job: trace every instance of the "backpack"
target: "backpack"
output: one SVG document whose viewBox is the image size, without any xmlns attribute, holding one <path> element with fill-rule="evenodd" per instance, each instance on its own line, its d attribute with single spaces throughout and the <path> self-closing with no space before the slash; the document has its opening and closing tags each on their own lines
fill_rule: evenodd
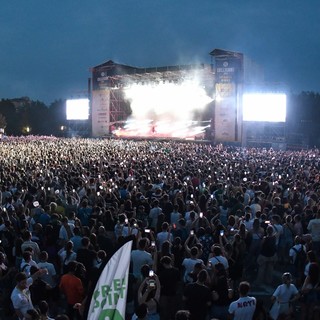
<svg viewBox="0 0 320 320">
<path fill-rule="evenodd" d="M 294 263 L 295 268 L 299 275 L 303 274 L 307 259 L 307 255 L 304 249 L 304 247 L 305 246 L 301 245 L 300 249 L 292 248 L 295 252 L 296 253 L 296 257 Z"/>
</svg>

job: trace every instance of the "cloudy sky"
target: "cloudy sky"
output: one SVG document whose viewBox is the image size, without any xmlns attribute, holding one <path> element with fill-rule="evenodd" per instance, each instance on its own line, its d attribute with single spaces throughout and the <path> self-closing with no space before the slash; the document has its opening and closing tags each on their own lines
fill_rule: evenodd
<svg viewBox="0 0 320 320">
<path fill-rule="evenodd" d="M 11 98 L 25 96 L 50 104 L 54 99 L 75 97 L 82 94 L 87 88 L 87 80 L 90 75 L 90 68 L 111 59 L 116 62 L 139 67 L 146 67 L 211 62 L 209 52 L 216 48 L 241 52 L 264 68 L 266 79 L 271 82 L 279 82 L 287 84 L 292 92 L 311 91 L 320 92 L 320 0 L 133 0 L 10 0 L 0 0 L 0 98 Z"/>
</svg>

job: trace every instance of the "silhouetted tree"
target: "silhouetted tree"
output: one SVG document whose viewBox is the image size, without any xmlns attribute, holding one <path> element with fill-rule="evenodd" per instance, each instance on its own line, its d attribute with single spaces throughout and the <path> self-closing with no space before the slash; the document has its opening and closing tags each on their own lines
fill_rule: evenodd
<svg viewBox="0 0 320 320">
<path fill-rule="evenodd" d="M 10 100 L 6 100 L 2 99 L 0 102 L 0 112 L 5 118 L 7 122 L 6 131 L 7 135 L 19 135 L 21 134 L 20 121 L 19 115 L 17 113 L 15 106 Z"/>
<path fill-rule="evenodd" d="M 7 122 L 5 116 L 3 116 L 0 112 L 0 129 L 4 129 L 6 128 Z"/>
<path fill-rule="evenodd" d="M 50 125 L 51 133 L 54 135 L 59 135 L 61 134 L 60 130 L 61 126 L 65 126 L 67 125 L 66 116 L 66 104 L 65 100 L 55 100 L 49 107 Z"/>
</svg>

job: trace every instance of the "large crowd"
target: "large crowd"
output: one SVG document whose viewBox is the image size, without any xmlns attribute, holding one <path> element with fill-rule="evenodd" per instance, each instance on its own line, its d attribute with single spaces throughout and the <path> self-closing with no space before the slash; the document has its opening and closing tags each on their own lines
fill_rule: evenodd
<svg viewBox="0 0 320 320">
<path fill-rule="evenodd" d="M 73 139 L 27 136 L 0 140 L 0 314 L 8 319 L 83 319 L 87 296 L 96 282 L 101 268 L 116 248 L 129 239 L 133 239 L 126 308 L 126 319 L 200 320 L 213 319 L 294 319 L 298 305 L 300 319 L 319 319 L 320 283 L 319 261 L 320 253 L 320 153 L 318 149 L 295 151 L 275 151 L 271 149 L 241 148 L 193 142 L 161 141 L 140 141 L 109 139 Z M 270 310 L 263 300 L 249 293 L 254 289 L 270 290 Z M 284 270 L 281 279 L 275 278 L 276 270 Z"/>
</svg>

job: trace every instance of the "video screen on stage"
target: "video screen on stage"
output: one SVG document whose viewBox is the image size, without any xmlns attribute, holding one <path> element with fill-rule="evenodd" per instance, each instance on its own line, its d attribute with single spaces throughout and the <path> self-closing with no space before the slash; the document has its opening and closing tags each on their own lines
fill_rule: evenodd
<svg viewBox="0 0 320 320">
<path fill-rule="evenodd" d="M 89 99 L 70 99 L 66 101 L 66 119 L 69 120 L 88 120 L 89 116 Z"/>
<path fill-rule="evenodd" d="M 286 122 L 286 94 L 282 93 L 244 93 L 243 96 L 243 121 L 248 121 L 271 122 Z"/>
</svg>

